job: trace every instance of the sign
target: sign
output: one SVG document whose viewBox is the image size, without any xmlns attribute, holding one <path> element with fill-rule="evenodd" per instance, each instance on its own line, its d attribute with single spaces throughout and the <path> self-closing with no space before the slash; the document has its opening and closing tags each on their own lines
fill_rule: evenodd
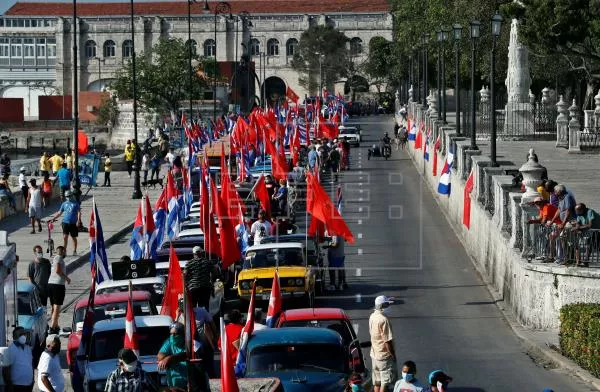
<svg viewBox="0 0 600 392">
<path fill-rule="evenodd" d="M 142 260 L 138 261 L 126 262 L 115 262 L 111 263 L 112 269 L 113 280 L 121 280 L 136 279 L 156 276 L 156 270 L 154 261 Z"/>
<path fill-rule="evenodd" d="M 100 158 L 98 155 L 92 154 L 81 156 L 79 158 L 79 178 L 81 185 L 96 186 L 96 181 L 99 168 Z"/>
</svg>

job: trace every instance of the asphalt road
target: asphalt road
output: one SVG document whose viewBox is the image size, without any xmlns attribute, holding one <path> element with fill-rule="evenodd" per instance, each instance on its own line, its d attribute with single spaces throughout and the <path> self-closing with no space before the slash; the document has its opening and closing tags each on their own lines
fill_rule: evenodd
<svg viewBox="0 0 600 392">
<path fill-rule="evenodd" d="M 369 340 L 368 321 L 375 296 L 383 294 L 396 297 L 397 301 L 391 311 L 394 339 L 398 361 L 414 360 L 418 366 L 418 379 L 425 382 L 430 371 L 440 368 L 455 379 L 450 389 L 454 391 L 484 392 L 505 391 L 541 391 L 548 387 L 560 392 L 593 390 L 577 379 L 560 370 L 548 370 L 539 365 L 526 353 L 499 310 L 430 192 L 425 186 L 407 154 L 394 150 L 389 161 L 379 158 L 367 159 L 367 149 L 387 131 L 392 135 L 393 123 L 390 116 L 360 117 L 364 132 L 361 146 L 352 150 L 352 171 L 344 173 L 344 202 L 343 213 L 356 239 L 355 245 L 346 245 L 346 263 L 349 289 L 319 298 L 316 305 L 340 307 L 348 311 L 361 340 Z"/>
</svg>

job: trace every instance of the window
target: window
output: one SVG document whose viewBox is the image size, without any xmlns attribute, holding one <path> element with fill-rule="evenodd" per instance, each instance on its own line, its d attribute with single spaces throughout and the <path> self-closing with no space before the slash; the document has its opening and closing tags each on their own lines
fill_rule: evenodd
<svg viewBox="0 0 600 392">
<path fill-rule="evenodd" d="M 356 37 L 350 40 L 350 51 L 351 55 L 357 55 L 361 53 L 362 53 L 363 48 L 362 47 L 362 41 L 360 38 Z"/>
<path fill-rule="evenodd" d="M 294 38 L 292 38 L 288 40 L 286 44 L 286 55 L 289 56 L 294 56 L 295 52 L 296 53 L 298 45 L 298 40 Z"/>
<path fill-rule="evenodd" d="M 250 55 L 253 56 L 258 56 L 260 53 L 260 44 L 258 40 L 256 39 L 251 39 L 250 44 Z"/>
<path fill-rule="evenodd" d="M 9 60 L 10 48 L 9 39 L 7 38 L 0 38 L 0 65 L 9 65 Z"/>
<path fill-rule="evenodd" d="M 122 54 L 123 58 L 127 58 L 132 57 L 133 51 L 133 41 L 129 40 L 125 40 L 122 45 Z"/>
<path fill-rule="evenodd" d="M 279 41 L 276 39 L 269 39 L 267 43 L 267 55 L 270 56 L 278 56 L 279 54 Z"/>
<path fill-rule="evenodd" d="M 116 46 L 115 42 L 111 40 L 106 40 L 103 46 L 103 57 L 115 57 L 116 47 Z"/>
<path fill-rule="evenodd" d="M 192 55 L 196 55 L 197 53 L 197 43 L 196 41 L 192 39 L 191 41 L 191 45 Z M 186 44 L 186 54 L 190 52 L 187 52 L 190 41 L 186 41 L 185 46 Z"/>
<path fill-rule="evenodd" d="M 24 65 L 35 65 L 35 46 L 34 42 L 35 42 L 33 38 L 27 38 L 23 40 L 24 42 L 23 50 L 24 56 Z"/>
<path fill-rule="evenodd" d="M 22 55 L 22 39 L 20 38 L 12 38 L 11 41 L 11 65 L 21 65 L 23 64 Z"/>
<path fill-rule="evenodd" d="M 96 57 L 96 43 L 92 40 L 88 40 L 85 44 L 85 54 L 86 58 L 90 59 Z"/>
<path fill-rule="evenodd" d="M 216 57 L 216 45 L 214 40 L 210 39 L 209 39 L 204 42 L 204 57 Z"/>
</svg>

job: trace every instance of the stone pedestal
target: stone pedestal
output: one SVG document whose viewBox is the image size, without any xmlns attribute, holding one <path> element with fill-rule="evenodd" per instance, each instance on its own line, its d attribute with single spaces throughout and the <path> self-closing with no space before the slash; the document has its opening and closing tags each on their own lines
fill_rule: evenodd
<svg viewBox="0 0 600 392">
<path fill-rule="evenodd" d="M 519 170 L 523 177 L 523 185 L 525 186 L 526 190 L 522 197 L 522 204 L 527 205 L 532 202 L 537 197 L 541 196 L 537 189 L 537 187 L 541 181 L 542 175 L 545 169 L 542 165 L 535 161 L 535 151 L 531 148 L 529 151 L 528 161 L 519 168 Z"/>
</svg>

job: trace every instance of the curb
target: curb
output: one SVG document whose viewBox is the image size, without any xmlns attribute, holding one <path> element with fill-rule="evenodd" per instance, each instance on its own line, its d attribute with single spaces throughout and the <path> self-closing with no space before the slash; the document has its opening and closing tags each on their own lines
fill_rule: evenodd
<svg viewBox="0 0 600 392">
<path fill-rule="evenodd" d="M 494 300 L 496 306 L 515 335 L 520 341 L 527 353 L 534 352 L 540 355 L 547 361 L 564 370 L 568 371 L 575 376 L 600 392 L 600 379 L 595 377 L 588 371 L 580 367 L 574 362 L 547 346 L 541 344 L 529 338 L 525 332 L 525 328 L 516 321 L 511 311 L 500 306 L 500 303 L 504 303 L 503 298 L 498 295 L 482 273 L 472 256 L 467 251 L 466 253 L 479 277 L 484 284 L 488 292 Z M 432 194 L 433 198 L 461 244 L 466 250 L 466 245 L 463 238 L 455 227 L 448 213 L 440 202 L 440 200 L 430 187 L 426 187 L 428 191 Z M 412 152 L 409 147 L 407 154 L 422 180 L 426 184 L 430 183 L 424 178 L 420 168 L 414 158 Z"/>
</svg>

